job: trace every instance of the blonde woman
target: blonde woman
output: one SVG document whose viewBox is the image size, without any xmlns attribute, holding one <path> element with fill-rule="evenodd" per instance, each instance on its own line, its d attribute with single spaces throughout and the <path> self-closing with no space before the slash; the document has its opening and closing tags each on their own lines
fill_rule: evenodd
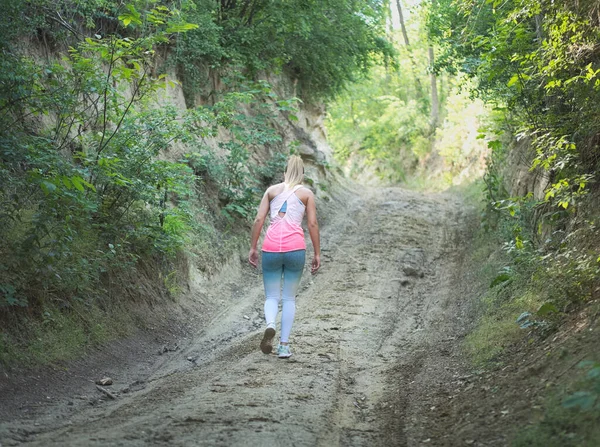
<svg viewBox="0 0 600 447">
<path fill-rule="evenodd" d="M 282 301 L 281 334 L 277 354 L 279 358 L 289 358 L 291 354 L 289 343 L 289 338 L 295 314 L 295 299 L 305 263 L 306 244 L 301 223 L 306 213 L 309 233 L 314 249 L 314 255 L 311 265 L 311 273 L 315 274 L 320 269 L 320 250 L 319 229 L 316 213 L 315 198 L 313 192 L 302 185 L 304 178 L 304 168 L 302 159 L 294 154 L 288 159 L 283 182 L 269 187 L 262 198 L 252 229 L 249 263 L 256 268 L 258 264 L 258 255 L 257 244 L 266 216 L 270 214 L 270 223 L 262 247 L 262 265 L 264 285 L 266 298 L 264 306 L 266 328 L 260 347 L 264 354 L 272 353 L 279 302 Z"/>
</svg>

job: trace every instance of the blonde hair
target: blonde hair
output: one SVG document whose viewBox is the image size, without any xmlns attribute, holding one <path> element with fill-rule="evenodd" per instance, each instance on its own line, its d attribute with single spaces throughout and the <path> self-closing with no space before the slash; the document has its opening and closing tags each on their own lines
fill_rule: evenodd
<svg viewBox="0 0 600 447">
<path fill-rule="evenodd" d="M 301 157 L 297 155 L 291 155 L 288 160 L 284 177 L 284 181 L 288 186 L 290 188 L 302 183 L 304 179 L 304 167 L 303 162 Z"/>
</svg>

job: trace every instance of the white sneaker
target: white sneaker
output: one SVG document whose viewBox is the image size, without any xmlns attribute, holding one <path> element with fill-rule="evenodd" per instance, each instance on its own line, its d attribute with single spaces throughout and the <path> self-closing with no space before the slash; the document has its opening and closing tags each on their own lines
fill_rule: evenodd
<svg viewBox="0 0 600 447">
<path fill-rule="evenodd" d="M 279 358 L 288 358 L 292 356 L 292 354 L 289 345 L 281 345 L 281 343 L 278 347 L 278 351 L 277 353 Z"/>
<path fill-rule="evenodd" d="M 267 327 L 267 328 L 264 333 L 263 338 L 260 344 L 260 348 L 263 353 L 265 354 L 269 354 L 272 352 L 273 348 L 273 339 L 275 335 L 275 329 L 271 327 Z"/>
</svg>

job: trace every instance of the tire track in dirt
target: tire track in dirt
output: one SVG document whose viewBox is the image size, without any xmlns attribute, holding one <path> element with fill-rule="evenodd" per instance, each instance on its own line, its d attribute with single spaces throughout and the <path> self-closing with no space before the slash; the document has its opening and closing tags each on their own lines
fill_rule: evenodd
<svg viewBox="0 0 600 447">
<path fill-rule="evenodd" d="M 323 232 L 323 269 L 314 279 L 305 273 L 297 301 L 298 307 L 292 342 L 294 356 L 288 361 L 264 355 L 257 349 L 262 333 L 262 278 L 245 270 L 243 283 L 234 278 L 211 296 L 228 293 L 238 300 L 210 324 L 196 340 L 153 375 L 142 390 L 122 394 L 117 401 L 73 415 L 69 420 L 58 422 L 47 415 L 36 429 L 17 421 L 0 428 L 1 445 L 121 445 L 218 446 L 239 445 L 268 446 L 339 446 L 418 445 L 423 434 L 417 420 L 424 409 L 417 403 L 435 377 L 428 377 L 422 365 L 437 354 L 456 299 L 451 289 L 460 250 L 456 241 L 462 224 L 458 199 L 448 195 L 426 195 L 397 188 L 366 189 L 342 194 L 342 205 L 331 202 L 332 217 Z M 417 378 L 421 388 L 414 389 Z M 195 364 L 185 359 L 192 356 Z"/>
</svg>

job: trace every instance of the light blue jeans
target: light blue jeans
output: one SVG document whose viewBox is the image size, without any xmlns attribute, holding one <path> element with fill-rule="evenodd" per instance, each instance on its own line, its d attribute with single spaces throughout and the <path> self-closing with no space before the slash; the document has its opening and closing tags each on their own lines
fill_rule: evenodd
<svg viewBox="0 0 600 447">
<path fill-rule="evenodd" d="M 262 252 L 262 264 L 263 278 L 266 298 L 264 308 L 266 322 L 268 326 L 275 327 L 276 316 L 278 312 L 279 302 L 282 301 L 281 333 L 280 342 L 287 343 L 290 335 L 295 314 L 295 299 L 305 264 L 305 254 L 306 250 L 297 250 L 295 251 L 278 253 L 274 252 Z"/>
</svg>

